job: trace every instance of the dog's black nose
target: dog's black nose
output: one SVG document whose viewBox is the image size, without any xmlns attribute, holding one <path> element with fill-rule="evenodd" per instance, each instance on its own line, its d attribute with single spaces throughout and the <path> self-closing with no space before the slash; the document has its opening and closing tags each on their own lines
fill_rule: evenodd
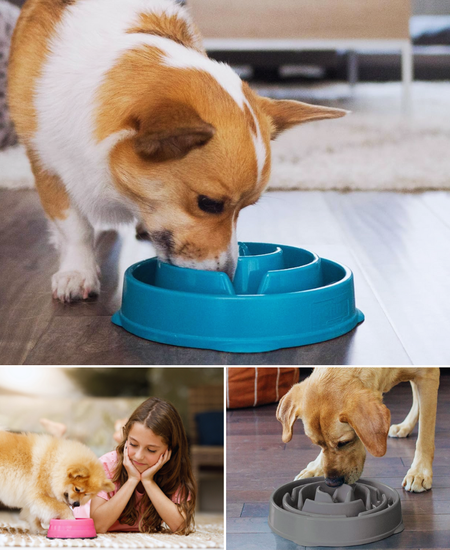
<svg viewBox="0 0 450 550">
<path fill-rule="evenodd" d="M 326 484 L 330 487 L 338 487 L 344 484 L 345 482 L 345 480 L 343 476 L 339 477 L 327 478 L 325 480 Z"/>
<path fill-rule="evenodd" d="M 75 507 L 79 507 L 80 505 L 81 504 L 77 501 L 72 504 L 72 505 L 75 509 Z"/>
</svg>

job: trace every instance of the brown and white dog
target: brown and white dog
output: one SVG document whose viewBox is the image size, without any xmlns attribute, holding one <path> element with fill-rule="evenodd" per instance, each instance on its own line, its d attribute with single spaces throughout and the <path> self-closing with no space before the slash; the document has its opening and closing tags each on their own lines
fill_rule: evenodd
<svg viewBox="0 0 450 550">
<path fill-rule="evenodd" d="M 201 38 L 186 9 L 172 0 L 26 0 L 13 36 L 9 70 L 9 105 L 20 139 L 26 147 L 43 207 L 50 220 L 55 242 L 60 253 L 60 268 L 52 279 L 53 296 L 63 301 L 85 298 L 100 291 L 99 270 L 95 261 L 93 223 L 100 221 L 118 223 L 142 220 L 161 259 L 180 266 L 225 271 L 232 277 L 236 266 L 238 251 L 235 234 L 236 220 L 241 209 L 256 202 L 267 185 L 270 172 L 270 140 L 285 129 L 302 122 L 343 116 L 347 111 L 290 101 L 274 101 L 259 97 L 227 65 L 210 60 L 202 47 Z"/>
<path fill-rule="evenodd" d="M 305 433 L 313 443 L 322 447 L 319 456 L 297 475 L 296 479 L 324 476 L 329 487 L 355 483 L 362 474 L 367 449 L 373 456 L 380 457 L 386 453 L 387 437 L 408 437 L 419 420 L 419 430 L 414 459 L 403 481 L 405 491 L 420 492 L 431 489 L 437 402 L 440 372 L 438 368 L 321 368 L 315 368 L 311 376 L 293 387 L 280 401 L 276 414 L 283 427 L 282 441 L 286 443 L 292 439 L 294 422 L 300 417 L 303 422 Z M 413 394 L 412 408 L 402 423 L 390 426 L 390 412 L 382 401 L 382 395 L 399 383 L 410 381 Z"/>
</svg>

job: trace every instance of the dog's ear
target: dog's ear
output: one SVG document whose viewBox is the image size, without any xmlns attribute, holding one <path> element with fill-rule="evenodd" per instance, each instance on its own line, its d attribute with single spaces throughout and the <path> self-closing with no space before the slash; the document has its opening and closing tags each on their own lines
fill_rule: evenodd
<svg viewBox="0 0 450 550">
<path fill-rule="evenodd" d="M 292 439 L 293 430 L 293 426 L 296 420 L 301 417 L 301 406 L 303 391 L 303 383 L 300 383 L 293 386 L 286 395 L 282 397 L 277 407 L 276 416 L 277 420 L 281 422 L 283 429 L 282 439 L 285 444 Z"/>
<path fill-rule="evenodd" d="M 382 397 L 380 393 L 365 389 L 359 391 L 348 399 L 346 410 L 339 415 L 340 422 L 348 423 L 354 430 L 366 448 L 373 456 L 380 457 L 386 453 L 387 447 L 387 440 L 390 424 L 390 411 L 382 402 Z"/>
<path fill-rule="evenodd" d="M 151 108 L 149 112 L 144 115 L 131 118 L 130 125 L 137 131 L 137 135 L 133 138 L 135 150 L 143 160 L 158 162 L 183 158 L 193 149 L 204 146 L 215 134 L 215 128 L 210 124 L 204 121 L 192 107 L 182 103 L 167 100 Z"/>
<path fill-rule="evenodd" d="M 68 469 L 68 477 L 72 479 L 79 478 L 77 477 L 85 478 L 89 477 L 89 471 L 87 467 L 83 465 L 75 465 L 77 466 L 73 466 Z"/>
<path fill-rule="evenodd" d="M 269 118 L 271 122 L 271 140 L 275 139 L 281 132 L 295 125 L 310 121 L 337 118 L 345 116 L 349 111 L 341 109 L 309 104 L 297 101 L 289 100 L 273 100 L 259 96 L 258 100 L 260 108 Z"/>
<path fill-rule="evenodd" d="M 115 485 L 112 481 L 108 480 L 106 480 L 103 484 L 101 488 L 101 490 L 107 492 L 107 493 L 112 491 L 115 489 Z"/>
</svg>

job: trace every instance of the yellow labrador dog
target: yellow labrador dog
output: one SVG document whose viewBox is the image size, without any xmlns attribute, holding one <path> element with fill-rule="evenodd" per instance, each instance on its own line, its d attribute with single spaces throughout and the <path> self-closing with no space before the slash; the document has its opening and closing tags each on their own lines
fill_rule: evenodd
<svg viewBox="0 0 450 550">
<path fill-rule="evenodd" d="M 319 456 L 297 475 L 296 479 L 324 476 L 329 487 L 355 483 L 362 474 L 367 449 L 373 456 L 380 457 L 386 453 L 387 437 L 408 437 L 419 419 L 419 430 L 414 459 L 403 481 L 403 486 L 407 491 L 420 492 L 430 489 L 432 485 L 432 464 L 434 456 L 434 446 L 437 399 L 440 372 L 438 368 L 315 368 L 311 376 L 294 386 L 280 401 L 276 414 L 283 427 L 282 441 L 286 443 L 292 439 L 294 422 L 299 418 L 303 420 L 305 434 L 322 449 Z M 412 387 L 413 403 L 410 411 L 402 423 L 390 426 L 390 413 L 382 400 L 382 395 L 399 383 L 409 381 Z"/>
</svg>

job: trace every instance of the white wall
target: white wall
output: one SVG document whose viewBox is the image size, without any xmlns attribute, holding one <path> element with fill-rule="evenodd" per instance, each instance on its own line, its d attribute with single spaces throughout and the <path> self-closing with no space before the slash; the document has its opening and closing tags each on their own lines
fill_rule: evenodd
<svg viewBox="0 0 450 550">
<path fill-rule="evenodd" d="M 412 0 L 412 11 L 414 15 L 450 15 L 450 0 Z"/>
</svg>

